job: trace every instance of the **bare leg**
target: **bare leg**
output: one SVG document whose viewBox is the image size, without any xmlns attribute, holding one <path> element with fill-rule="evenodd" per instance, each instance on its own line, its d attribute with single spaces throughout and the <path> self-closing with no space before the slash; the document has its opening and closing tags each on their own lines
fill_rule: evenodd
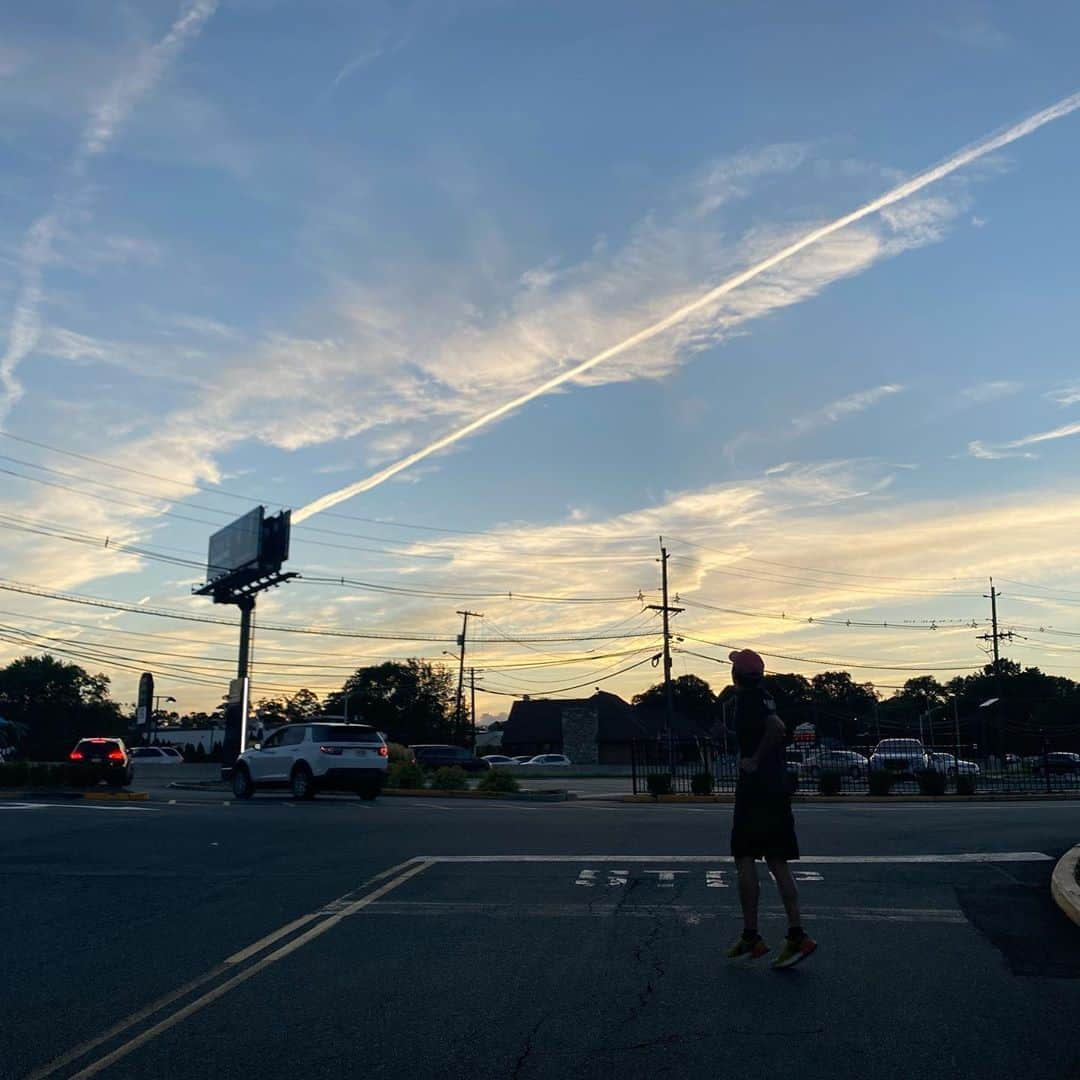
<svg viewBox="0 0 1080 1080">
<path fill-rule="evenodd" d="M 738 858 L 736 862 L 738 874 L 738 885 L 740 901 L 743 914 L 744 930 L 748 933 L 756 933 L 758 928 L 758 907 L 760 891 L 756 865 L 754 858 Z"/>
<path fill-rule="evenodd" d="M 789 928 L 801 926 L 801 917 L 798 890 L 787 861 L 782 859 L 767 859 L 767 865 L 778 887 L 787 916 Z"/>
</svg>

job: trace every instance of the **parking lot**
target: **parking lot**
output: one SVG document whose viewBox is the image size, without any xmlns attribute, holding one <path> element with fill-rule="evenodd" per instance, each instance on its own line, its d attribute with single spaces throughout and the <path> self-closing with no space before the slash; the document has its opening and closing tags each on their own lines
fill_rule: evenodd
<svg viewBox="0 0 1080 1080">
<path fill-rule="evenodd" d="M 1054 860 L 1080 833 L 1074 804 L 805 808 L 798 813 L 805 858 L 798 866 L 808 929 L 822 942 L 817 956 L 793 973 L 730 966 L 720 955 L 740 925 L 726 840 L 730 808 L 503 803 L 327 798 L 305 805 L 277 795 L 242 804 L 184 792 L 178 800 L 106 806 L 0 803 L 8 843 L 0 859 L 8 888 L 0 902 L 9 938 L 8 984 L 19 987 L 0 1037 L 2 1076 L 287 1076 L 360 1070 L 381 1078 L 420 1075 L 536 1077 L 677 1074 L 757 1076 L 765 1068 L 831 1077 L 840 1061 L 868 1076 L 956 1076 L 960 1063 L 978 1059 L 980 1075 L 1011 1076 L 1019 1069 L 1078 1064 L 1072 1019 L 1080 1010 L 1080 937 L 1049 901 L 1046 884 Z M 765 888 L 762 930 L 777 944 L 784 924 L 774 895 Z M 1017 1036 L 1039 1027 L 1035 1046 Z"/>
</svg>

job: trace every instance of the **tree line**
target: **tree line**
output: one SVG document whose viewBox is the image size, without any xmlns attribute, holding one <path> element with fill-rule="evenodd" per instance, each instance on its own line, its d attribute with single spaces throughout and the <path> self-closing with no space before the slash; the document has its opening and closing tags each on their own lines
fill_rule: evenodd
<svg viewBox="0 0 1080 1080">
<path fill-rule="evenodd" d="M 981 743 L 992 753 L 1002 748 L 1006 738 L 1018 752 L 1039 752 L 1044 737 L 1062 748 L 1080 738 L 1080 684 L 1004 660 L 941 684 L 932 674 L 909 678 L 899 690 L 886 698 L 871 682 L 858 682 L 846 671 L 824 671 L 810 678 L 794 673 L 767 674 L 764 681 L 790 731 L 800 724 L 813 723 L 818 734 L 858 746 L 891 736 L 942 735 L 932 740 L 944 744 L 958 734 L 963 744 Z M 307 688 L 288 696 L 261 698 L 253 707 L 252 723 L 266 729 L 327 715 L 367 723 L 402 743 L 468 741 L 468 717 L 456 712 L 456 678 L 442 666 L 415 658 L 357 668 L 339 690 L 322 697 Z M 80 737 L 115 734 L 137 744 L 141 734 L 134 726 L 134 705 L 122 706 L 110 697 L 110 678 L 45 654 L 22 657 L 0 668 L 0 752 L 16 747 L 34 760 L 62 760 Z M 704 733 L 722 732 L 734 689 L 727 684 L 716 693 L 705 679 L 686 674 L 672 681 L 673 709 Z M 169 714 L 179 729 L 223 725 L 223 707 L 210 713 Z M 634 696 L 631 704 L 660 712 L 665 706 L 664 687 L 659 683 Z"/>
</svg>

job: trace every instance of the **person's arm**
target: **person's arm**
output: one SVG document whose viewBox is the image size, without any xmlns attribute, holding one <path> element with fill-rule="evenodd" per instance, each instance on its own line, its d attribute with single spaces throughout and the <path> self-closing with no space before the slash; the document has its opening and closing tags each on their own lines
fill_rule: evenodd
<svg viewBox="0 0 1080 1080">
<path fill-rule="evenodd" d="M 777 744 L 785 745 L 787 741 L 787 733 L 785 725 L 776 714 L 773 713 L 766 717 L 764 734 L 752 756 L 748 758 L 743 758 L 741 764 L 742 769 L 747 772 L 755 772 L 765 755 Z"/>
</svg>

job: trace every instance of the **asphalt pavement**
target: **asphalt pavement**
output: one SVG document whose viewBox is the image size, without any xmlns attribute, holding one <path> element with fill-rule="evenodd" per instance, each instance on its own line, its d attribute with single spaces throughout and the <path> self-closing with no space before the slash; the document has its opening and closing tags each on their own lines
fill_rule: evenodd
<svg viewBox="0 0 1080 1080">
<path fill-rule="evenodd" d="M 237 804 L 218 793 L 158 792 L 144 804 L 0 802 L 6 970 L 0 1077 L 276 1077 L 312 1076 L 549 1078 L 623 1076 L 992 1077 L 1080 1075 L 1075 1019 L 1080 1013 L 1080 934 L 1051 903 L 1047 884 L 1055 859 L 1080 838 L 1080 808 L 1075 802 L 801 806 L 796 810 L 804 858 L 798 867 L 808 929 L 822 945 L 806 964 L 789 974 L 724 962 L 721 952 L 740 929 L 733 869 L 726 856 L 731 807 L 470 801 L 325 797 L 303 805 L 276 794 Z M 762 931 L 778 947 L 785 926 L 771 883 L 764 880 Z"/>
</svg>

